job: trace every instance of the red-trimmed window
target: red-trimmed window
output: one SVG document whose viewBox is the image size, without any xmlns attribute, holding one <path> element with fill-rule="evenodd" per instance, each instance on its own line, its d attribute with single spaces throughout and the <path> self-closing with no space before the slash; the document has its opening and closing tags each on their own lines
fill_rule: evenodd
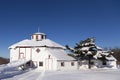
<svg viewBox="0 0 120 80">
<path fill-rule="evenodd" d="M 36 40 L 38 40 L 38 35 L 36 35 Z"/>
</svg>

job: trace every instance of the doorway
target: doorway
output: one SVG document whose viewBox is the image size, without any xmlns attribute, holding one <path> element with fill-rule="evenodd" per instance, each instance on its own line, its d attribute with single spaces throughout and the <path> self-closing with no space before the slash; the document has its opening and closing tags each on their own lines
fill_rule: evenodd
<svg viewBox="0 0 120 80">
<path fill-rule="evenodd" d="M 48 70 L 53 70 L 53 59 L 51 58 L 47 58 L 45 61 L 45 69 Z"/>
</svg>

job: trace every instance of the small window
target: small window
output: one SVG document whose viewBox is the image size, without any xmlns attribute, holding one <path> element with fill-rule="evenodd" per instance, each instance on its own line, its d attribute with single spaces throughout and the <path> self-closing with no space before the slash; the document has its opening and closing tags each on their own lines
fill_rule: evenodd
<svg viewBox="0 0 120 80">
<path fill-rule="evenodd" d="M 65 66 L 64 62 L 61 62 L 61 65 L 62 67 Z"/>
<path fill-rule="evenodd" d="M 39 62 L 39 66 L 43 66 L 43 62 Z"/>
<path fill-rule="evenodd" d="M 104 60 L 103 65 L 107 65 L 107 64 Z"/>
<path fill-rule="evenodd" d="M 74 66 L 74 62 L 71 62 L 71 66 Z"/>
<path fill-rule="evenodd" d="M 44 39 L 44 36 L 42 34 L 41 39 Z"/>
<path fill-rule="evenodd" d="M 36 40 L 38 40 L 38 35 L 36 35 Z"/>
<path fill-rule="evenodd" d="M 93 65 L 96 63 L 92 62 L 89 64 Z"/>
<path fill-rule="evenodd" d="M 48 55 L 48 59 L 52 58 L 51 57 L 51 55 Z"/>
<path fill-rule="evenodd" d="M 36 52 L 39 53 L 40 51 L 39 47 L 37 50 L 36 48 Z"/>
</svg>

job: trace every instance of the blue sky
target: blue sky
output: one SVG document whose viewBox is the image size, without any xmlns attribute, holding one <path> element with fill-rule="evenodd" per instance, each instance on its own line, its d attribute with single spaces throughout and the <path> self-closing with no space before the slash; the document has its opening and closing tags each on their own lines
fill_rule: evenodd
<svg viewBox="0 0 120 80">
<path fill-rule="evenodd" d="M 89 37 L 94 37 L 96 38 L 96 42 L 99 46 L 106 47 L 113 47 L 120 46 L 120 1 L 118 0 L 0 0 L 0 50 L 0 56 L 7 57 L 9 57 L 9 52 L 8 47 L 13 44 L 24 39 L 30 39 L 31 34 L 37 32 L 38 27 L 40 28 L 40 32 L 46 33 L 48 38 L 63 45 L 69 44 L 69 45 L 73 47 L 75 43 L 85 39 Z"/>
</svg>

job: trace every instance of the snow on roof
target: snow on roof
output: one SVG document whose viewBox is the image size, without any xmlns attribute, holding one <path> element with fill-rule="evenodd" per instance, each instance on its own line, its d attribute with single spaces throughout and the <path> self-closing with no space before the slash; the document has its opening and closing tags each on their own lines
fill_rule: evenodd
<svg viewBox="0 0 120 80">
<path fill-rule="evenodd" d="M 110 57 L 106 57 L 107 60 L 112 61 L 118 61 L 111 55 Z"/>
<path fill-rule="evenodd" d="M 95 56 L 94 54 L 94 58 L 98 59 L 96 58 L 100 57 L 99 58 L 103 56 L 101 55 L 105 55 L 107 60 L 112 61 L 112 60 L 116 61 L 115 56 L 114 58 L 111 54 L 108 58 L 107 56 L 111 53 L 109 53 L 106 51 L 97 51 L 97 54 Z"/>
<path fill-rule="evenodd" d="M 33 34 L 33 35 L 37 34 L 37 35 L 41 34 L 42 35 L 46 35 L 46 34 L 38 32 Z"/>
<path fill-rule="evenodd" d="M 8 67 L 17 67 L 26 63 L 30 61 L 31 60 L 20 59 L 16 61 L 13 61 L 7 64 Z"/>
<path fill-rule="evenodd" d="M 29 47 L 33 46 L 31 47 L 40 46 L 44 46 L 53 47 L 57 47 L 65 49 L 65 47 L 49 39 L 44 39 L 40 41 L 30 40 L 26 39 L 24 40 L 10 46 L 9 48 L 23 47 L 26 47 L 24 46 L 28 47 L 31 46 Z"/>
<path fill-rule="evenodd" d="M 13 61 L 7 64 L 0 66 L 0 72 L 3 72 L 5 70 L 10 70 L 10 69 L 18 67 L 30 61 L 31 60 L 20 59 L 19 60 Z"/>
<path fill-rule="evenodd" d="M 68 55 L 67 54 L 63 49 L 53 49 L 47 48 L 46 51 L 56 57 L 57 60 L 77 60 L 72 57 Z"/>
</svg>

